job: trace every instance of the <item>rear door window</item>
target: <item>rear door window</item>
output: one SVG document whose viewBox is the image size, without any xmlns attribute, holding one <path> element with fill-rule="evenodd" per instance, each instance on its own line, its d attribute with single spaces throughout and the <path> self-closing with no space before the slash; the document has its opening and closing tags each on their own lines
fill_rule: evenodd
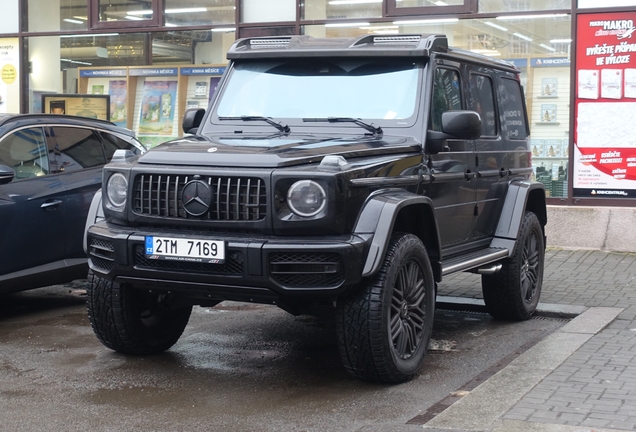
<svg viewBox="0 0 636 432">
<path fill-rule="evenodd" d="M 49 134 L 49 138 L 56 154 L 56 172 L 64 172 L 77 171 L 83 169 L 104 165 L 106 161 L 101 141 L 97 134 L 91 129 L 68 127 L 57 126 L 50 128 Z"/>
<path fill-rule="evenodd" d="M 507 138 L 513 140 L 525 140 L 528 135 L 528 130 L 524 108 L 524 101 L 519 81 L 508 78 L 502 78 L 500 81 L 500 96 L 502 104 L 503 116 L 506 129 Z"/>
</svg>

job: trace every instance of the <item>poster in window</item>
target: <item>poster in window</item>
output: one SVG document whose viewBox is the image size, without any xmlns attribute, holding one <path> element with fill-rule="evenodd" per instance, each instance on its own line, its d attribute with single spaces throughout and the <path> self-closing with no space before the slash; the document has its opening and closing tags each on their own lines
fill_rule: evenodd
<svg viewBox="0 0 636 432">
<path fill-rule="evenodd" d="M 557 97 L 557 88 L 558 78 L 543 78 L 541 84 L 541 97 Z"/>
<path fill-rule="evenodd" d="M 127 85 L 126 80 L 109 80 L 109 89 L 108 89 L 111 100 L 111 116 L 110 120 L 119 126 L 126 127 L 127 125 Z"/>
<path fill-rule="evenodd" d="M 546 157 L 562 157 L 562 139 L 545 139 L 545 153 Z"/>
<path fill-rule="evenodd" d="M 196 82 L 195 85 L 194 96 L 197 98 L 205 98 L 207 95 L 207 82 L 202 81 L 200 82 Z"/>
<path fill-rule="evenodd" d="M 599 71 L 595 70 L 578 70 L 578 97 L 582 99 L 599 99 Z"/>
<path fill-rule="evenodd" d="M 601 98 L 617 99 L 621 99 L 622 95 L 622 70 L 616 69 L 601 69 Z"/>
<path fill-rule="evenodd" d="M 110 116 L 110 95 L 77 94 L 42 94 L 42 106 L 45 113 L 71 115 L 104 120 L 109 120 Z"/>
<path fill-rule="evenodd" d="M 557 120 L 557 104 L 541 104 L 541 122 L 547 123 L 556 122 Z"/>
<path fill-rule="evenodd" d="M 626 68 L 624 71 L 624 97 L 629 98 L 636 98 L 636 69 L 630 68 Z"/>
<path fill-rule="evenodd" d="M 165 81 L 147 81 L 144 82 L 144 86 L 141 107 L 139 130 L 139 135 L 156 135 L 171 136 L 173 132 L 174 115 L 177 86 L 177 80 Z"/>
</svg>

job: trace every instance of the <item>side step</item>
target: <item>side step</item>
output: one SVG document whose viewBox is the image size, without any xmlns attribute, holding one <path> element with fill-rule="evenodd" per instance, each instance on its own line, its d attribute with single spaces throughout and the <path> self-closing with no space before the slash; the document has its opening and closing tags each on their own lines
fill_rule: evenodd
<svg viewBox="0 0 636 432">
<path fill-rule="evenodd" d="M 446 275 L 452 273 L 472 269 L 508 257 L 508 249 L 502 248 L 488 248 L 442 261 L 442 275 Z"/>
</svg>

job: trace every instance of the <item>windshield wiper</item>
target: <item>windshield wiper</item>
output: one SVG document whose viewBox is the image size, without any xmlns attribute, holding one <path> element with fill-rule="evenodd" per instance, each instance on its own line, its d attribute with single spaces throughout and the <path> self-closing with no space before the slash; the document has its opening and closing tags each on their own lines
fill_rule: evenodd
<svg viewBox="0 0 636 432">
<path fill-rule="evenodd" d="M 290 129 L 288 125 L 283 124 L 275 122 L 272 118 L 268 117 L 260 116 L 239 116 L 237 117 L 218 117 L 219 120 L 223 121 L 227 120 L 230 121 L 234 120 L 251 121 L 263 121 L 273 126 L 283 133 L 289 133 Z"/>
<path fill-rule="evenodd" d="M 327 122 L 331 123 L 350 122 L 362 127 L 375 135 L 382 135 L 383 131 L 381 127 L 376 127 L 372 125 L 374 124 L 367 123 L 359 119 L 348 117 L 327 117 L 323 118 L 303 118 L 302 121 L 305 122 Z"/>
</svg>

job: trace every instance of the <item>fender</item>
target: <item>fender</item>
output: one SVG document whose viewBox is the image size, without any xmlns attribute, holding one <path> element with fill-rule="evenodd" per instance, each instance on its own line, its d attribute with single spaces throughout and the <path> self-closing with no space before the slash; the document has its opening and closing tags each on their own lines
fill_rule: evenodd
<svg viewBox="0 0 636 432">
<path fill-rule="evenodd" d="M 507 248 L 511 257 L 513 252 L 525 211 L 531 211 L 536 214 L 543 228 L 547 223 L 547 215 L 545 193 L 545 188 L 543 184 L 538 182 L 517 180 L 510 183 L 506 195 L 498 224 L 495 233 L 495 237 L 491 243 L 491 247 Z"/>
<path fill-rule="evenodd" d="M 99 189 L 93 197 L 89 210 L 84 230 L 83 243 L 83 247 L 85 252 L 87 253 L 87 233 L 90 227 L 91 226 L 100 221 L 105 220 L 102 204 L 102 189 Z"/>
<path fill-rule="evenodd" d="M 373 235 L 362 273 L 363 277 L 371 276 L 379 269 L 400 211 L 410 206 L 417 206 L 416 210 L 422 217 L 421 223 L 415 225 L 420 233 L 414 233 L 421 238 L 431 256 L 431 262 L 435 273 L 441 252 L 438 228 L 434 215 L 433 204 L 430 198 L 401 190 L 385 190 L 370 197 L 365 204 L 354 227 L 354 234 L 364 236 Z M 433 223 L 424 224 L 425 217 Z"/>
</svg>

